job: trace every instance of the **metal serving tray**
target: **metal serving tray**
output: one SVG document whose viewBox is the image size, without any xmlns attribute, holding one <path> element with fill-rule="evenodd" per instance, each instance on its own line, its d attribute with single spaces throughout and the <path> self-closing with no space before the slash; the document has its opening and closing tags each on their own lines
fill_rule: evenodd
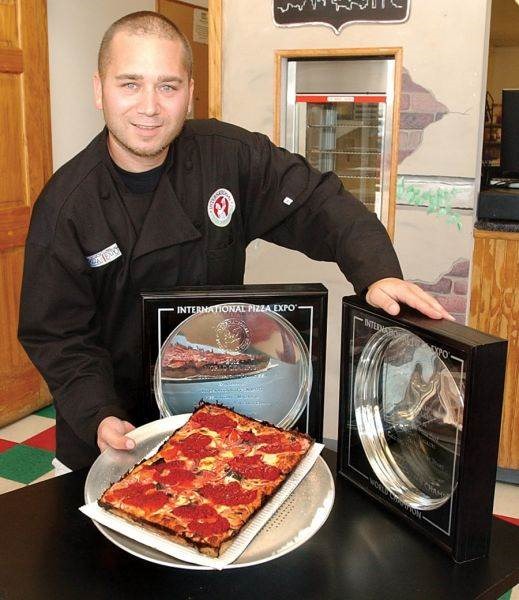
<svg viewBox="0 0 519 600">
<path fill-rule="evenodd" d="M 325 522 L 333 506 L 335 491 L 333 478 L 328 467 L 320 456 L 313 467 L 296 489 L 282 505 L 237 560 L 225 568 L 237 568 L 255 565 L 272 560 L 296 549 L 314 535 Z M 190 415 L 184 414 L 169 417 L 150 423 L 136 429 L 128 435 L 136 441 L 136 448 L 130 452 L 117 451 L 109 449 L 102 453 L 91 467 L 86 480 L 84 495 L 86 504 L 95 502 L 108 487 L 148 454 L 167 437 L 186 422 Z M 95 525 L 105 537 L 122 549 L 136 556 L 152 562 L 171 567 L 198 570 L 207 570 L 211 567 L 196 565 L 176 559 L 126 537 L 94 521 Z"/>
</svg>

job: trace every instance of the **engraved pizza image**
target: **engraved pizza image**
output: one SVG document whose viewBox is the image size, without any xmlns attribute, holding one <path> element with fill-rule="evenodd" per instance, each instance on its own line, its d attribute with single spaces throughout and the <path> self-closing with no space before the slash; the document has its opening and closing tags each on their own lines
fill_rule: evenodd
<svg viewBox="0 0 519 600">
<path fill-rule="evenodd" d="M 262 372 L 270 366 L 270 356 L 263 354 L 247 354 L 240 352 L 231 352 L 218 349 L 204 349 L 176 343 L 166 348 L 163 353 L 161 361 L 162 378 L 167 378 L 177 380 L 220 379 L 250 375 Z"/>
</svg>

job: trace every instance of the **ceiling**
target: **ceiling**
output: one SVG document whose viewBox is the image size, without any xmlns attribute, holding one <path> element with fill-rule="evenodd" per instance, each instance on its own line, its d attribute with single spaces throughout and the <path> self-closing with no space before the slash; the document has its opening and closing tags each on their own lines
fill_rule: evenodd
<svg viewBox="0 0 519 600">
<path fill-rule="evenodd" d="M 491 22 L 490 31 L 490 46 L 519 46 L 519 6 L 515 0 L 492 0 Z"/>
</svg>

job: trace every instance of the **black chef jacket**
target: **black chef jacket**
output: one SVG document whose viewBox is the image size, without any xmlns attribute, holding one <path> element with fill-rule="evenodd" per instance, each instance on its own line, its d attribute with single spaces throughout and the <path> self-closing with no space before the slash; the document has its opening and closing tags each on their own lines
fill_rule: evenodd
<svg viewBox="0 0 519 600">
<path fill-rule="evenodd" d="M 400 266 L 385 230 L 376 217 L 344 189 L 333 173 L 320 174 L 301 157 L 274 146 L 266 136 L 213 120 L 187 122 L 176 140 L 138 236 L 122 201 L 107 148 L 107 131 L 103 131 L 80 153 L 53 175 L 35 204 L 27 240 L 20 312 L 19 339 L 48 384 L 55 402 L 57 425 L 57 458 L 74 470 L 91 464 L 99 452 L 96 443 L 97 427 L 103 418 L 112 415 L 139 425 L 144 421 L 139 402 L 142 383 L 139 291 L 187 286 L 243 283 L 246 245 L 257 237 L 300 251 L 316 260 L 335 261 L 359 293 L 383 277 L 401 277 Z M 229 224 L 222 227 L 209 217 L 208 203 L 216 190 L 225 190 L 234 199 L 235 209 Z"/>
</svg>

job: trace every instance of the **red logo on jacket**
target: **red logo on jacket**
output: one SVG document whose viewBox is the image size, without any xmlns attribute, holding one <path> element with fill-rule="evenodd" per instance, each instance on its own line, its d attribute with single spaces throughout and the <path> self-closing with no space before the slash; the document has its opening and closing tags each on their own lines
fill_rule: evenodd
<svg viewBox="0 0 519 600">
<path fill-rule="evenodd" d="M 226 227 L 230 222 L 236 205 L 233 197 L 230 191 L 224 188 L 220 188 L 213 193 L 210 198 L 208 204 L 208 214 L 210 219 L 213 224 L 219 227 Z"/>
</svg>

